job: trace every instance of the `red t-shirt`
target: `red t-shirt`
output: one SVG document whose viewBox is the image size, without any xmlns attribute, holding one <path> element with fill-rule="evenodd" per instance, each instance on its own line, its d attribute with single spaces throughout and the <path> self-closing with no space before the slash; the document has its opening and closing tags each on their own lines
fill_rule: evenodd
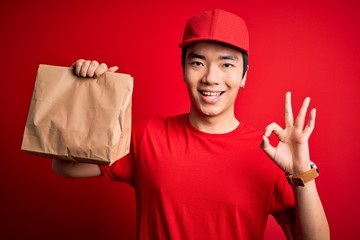
<svg viewBox="0 0 360 240">
<path fill-rule="evenodd" d="M 268 214 L 272 214 L 276 217 L 289 215 L 283 214 L 293 210 L 294 204 L 292 189 L 286 181 L 284 174 L 266 155 L 259 146 L 263 134 L 242 123 L 234 131 L 223 134 L 210 134 L 199 131 L 191 125 L 188 119 L 188 113 L 174 117 L 166 118 L 153 118 L 139 131 L 133 130 L 132 147 L 131 153 L 108 167 L 101 166 L 102 173 L 113 180 L 128 182 L 135 188 L 137 212 L 137 237 L 142 240 L 153 239 L 184 239 L 189 240 L 210 239 L 263 239 Z"/>
</svg>

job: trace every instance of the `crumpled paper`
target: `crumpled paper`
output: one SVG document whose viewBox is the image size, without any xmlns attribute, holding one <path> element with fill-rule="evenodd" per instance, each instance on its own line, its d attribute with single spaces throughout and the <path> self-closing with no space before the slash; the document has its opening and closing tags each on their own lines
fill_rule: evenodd
<svg viewBox="0 0 360 240">
<path fill-rule="evenodd" d="M 37 74 L 36 80 L 21 147 L 22 151 L 37 155 L 79 162 L 109 165 L 128 153 L 130 148 L 131 128 L 131 112 L 133 85 L 133 78 L 127 74 L 107 72 L 97 79 L 77 77 L 69 67 L 63 67 L 40 64 Z"/>
</svg>

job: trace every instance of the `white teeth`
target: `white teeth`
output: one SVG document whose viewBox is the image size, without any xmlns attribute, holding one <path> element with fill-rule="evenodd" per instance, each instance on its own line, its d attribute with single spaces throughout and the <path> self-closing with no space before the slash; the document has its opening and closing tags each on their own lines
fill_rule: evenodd
<svg viewBox="0 0 360 240">
<path fill-rule="evenodd" d="M 209 92 L 201 91 L 202 94 L 206 96 L 218 96 L 222 93 L 220 92 Z"/>
</svg>

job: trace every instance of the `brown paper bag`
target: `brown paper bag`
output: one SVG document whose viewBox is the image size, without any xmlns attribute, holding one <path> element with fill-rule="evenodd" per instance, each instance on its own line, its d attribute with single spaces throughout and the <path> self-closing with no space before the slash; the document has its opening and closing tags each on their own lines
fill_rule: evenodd
<svg viewBox="0 0 360 240">
<path fill-rule="evenodd" d="M 131 102 L 133 86 L 133 79 L 130 75 L 106 72 L 99 79 L 87 78 L 80 78 L 74 75 L 71 68 L 46 65 L 40 65 L 37 73 L 35 85 L 24 133 L 21 149 L 26 152 L 47 157 L 63 159 L 78 162 L 83 162 L 109 165 L 129 152 L 131 129 Z"/>
</svg>

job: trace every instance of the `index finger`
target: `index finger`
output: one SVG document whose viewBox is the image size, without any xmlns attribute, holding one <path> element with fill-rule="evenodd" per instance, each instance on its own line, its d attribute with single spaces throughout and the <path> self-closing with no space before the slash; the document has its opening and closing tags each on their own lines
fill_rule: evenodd
<svg viewBox="0 0 360 240">
<path fill-rule="evenodd" d="M 84 59 L 80 59 L 78 60 L 74 63 L 72 65 L 74 72 L 78 77 L 80 74 L 80 72 L 82 65 L 85 61 Z"/>
<path fill-rule="evenodd" d="M 285 119 L 285 125 L 288 126 L 292 126 L 294 124 L 294 120 L 293 116 L 291 100 L 291 92 L 286 92 L 285 97 L 284 115 Z"/>
</svg>

